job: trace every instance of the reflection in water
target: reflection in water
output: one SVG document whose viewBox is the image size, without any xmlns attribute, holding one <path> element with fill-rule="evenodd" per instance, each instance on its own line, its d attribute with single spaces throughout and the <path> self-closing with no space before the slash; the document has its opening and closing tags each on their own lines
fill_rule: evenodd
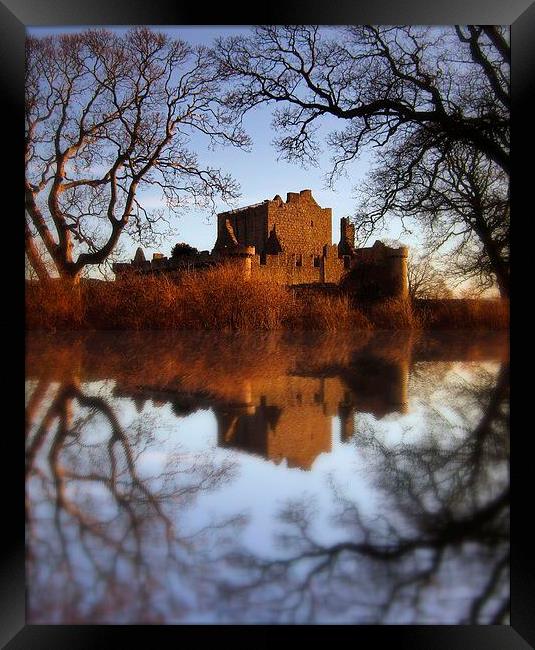
<svg viewBox="0 0 535 650">
<path fill-rule="evenodd" d="M 320 616 L 336 621 L 352 621 L 362 623 L 425 623 L 441 621 L 469 624 L 506 622 L 509 610 L 509 487 L 508 474 L 509 444 L 507 412 L 504 408 L 508 389 L 508 369 L 503 365 L 496 380 L 485 373 L 465 392 L 458 386 L 460 424 L 455 440 L 438 440 L 435 433 L 446 432 L 449 423 L 436 413 L 433 417 L 433 430 L 417 444 L 401 442 L 389 447 L 371 429 L 355 441 L 358 452 L 364 455 L 368 471 L 384 499 L 380 509 L 371 516 L 364 515 L 360 504 L 349 495 L 339 492 L 334 484 L 336 507 L 333 513 L 333 524 L 343 530 L 337 543 L 325 544 L 313 530 L 315 512 L 306 501 L 291 503 L 279 514 L 281 551 L 276 558 L 259 558 L 250 553 L 236 552 L 227 559 L 243 572 L 240 579 L 221 587 L 232 616 L 245 611 L 254 620 L 293 622 L 313 622 Z M 472 399 L 486 407 L 475 427 L 464 420 L 462 414 Z"/>
<path fill-rule="evenodd" d="M 174 573 L 186 577 L 198 569 L 190 559 L 197 543 L 207 531 L 202 529 L 191 533 L 181 530 L 179 509 L 185 507 L 202 491 L 214 489 L 232 478 L 233 466 L 228 463 L 215 464 L 209 456 L 188 459 L 172 453 L 153 475 L 141 462 L 155 442 L 150 419 L 138 419 L 124 429 L 115 412 L 103 398 L 85 393 L 74 383 L 60 385 L 27 445 L 26 460 L 27 507 L 26 518 L 29 607 L 32 619 L 49 622 L 75 622 L 109 620 L 120 622 L 165 620 L 165 613 L 158 611 L 158 600 L 173 597 L 173 607 L 186 613 L 189 605 L 174 591 L 171 578 Z M 215 529 L 240 525 L 239 517 L 213 523 Z M 42 390 L 39 383 L 33 394 Z"/>
<path fill-rule="evenodd" d="M 27 547 L 30 622 L 224 622 L 487 623 L 508 621 L 509 513 L 508 341 L 500 334 L 434 336 L 410 333 L 290 334 L 122 333 L 31 336 L 27 345 Z M 178 434 L 207 409 L 215 418 L 214 442 L 192 449 Z M 274 463 L 262 470 L 258 456 Z M 317 501 L 301 495 L 312 490 Z M 268 527 L 261 517 L 271 511 Z M 281 493 L 287 503 L 280 511 Z M 329 469 L 322 473 L 320 459 Z"/>
</svg>

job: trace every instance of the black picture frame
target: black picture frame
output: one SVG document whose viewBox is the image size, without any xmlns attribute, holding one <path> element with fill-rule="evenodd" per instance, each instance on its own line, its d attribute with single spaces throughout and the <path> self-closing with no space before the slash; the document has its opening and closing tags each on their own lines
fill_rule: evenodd
<svg viewBox="0 0 535 650">
<path fill-rule="evenodd" d="M 279 23 L 338 24 L 506 24 L 511 26 L 513 107 L 512 114 L 513 165 L 512 186 L 512 209 L 520 215 L 530 203 L 532 166 L 522 162 L 522 152 L 532 155 L 528 93 L 535 85 L 535 4 L 528 0 L 443 0 L 439 3 L 428 0 L 370 0 L 365 3 L 343 0 L 336 3 L 287 1 L 282 9 L 273 9 L 267 4 L 257 5 L 245 14 L 226 3 L 212 9 L 191 2 L 186 6 L 159 0 L 91 0 L 0 0 L 0 74 L 4 112 L 3 127 L 5 200 L 20 185 L 19 155 L 22 133 L 25 30 L 27 26 L 51 25 L 206 24 L 207 17 L 212 25 Z M 529 457 L 522 448 L 528 441 L 529 428 L 522 425 L 514 410 L 523 400 L 515 379 L 513 391 L 511 466 L 513 505 L 512 511 L 511 626 L 315 626 L 311 627 L 255 626 L 61 626 L 25 625 L 24 493 L 23 444 L 19 426 L 3 427 L 3 503 L 13 511 L 4 517 L 3 537 L 4 547 L 0 562 L 0 644 L 12 650 L 35 648 L 124 648 L 131 640 L 142 641 L 144 636 L 154 647 L 195 641 L 220 642 L 231 636 L 234 643 L 253 648 L 268 646 L 278 639 L 300 643 L 309 639 L 321 644 L 347 638 L 353 643 L 386 643 L 387 647 L 435 650 L 458 648 L 494 650 L 523 649 L 535 646 L 535 591 L 533 587 L 533 553 L 528 529 L 530 514 L 531 470 Z M 6 310 L 0 322 L 6 341 L 24 341 L 22 272 L 19 282 L 18 269 L 22 267 L 22 227 L 4 207 L 11 259 L 5 262 L 15 277 L 5 291 Z M 17 362 L 7 368 L 11 390 L 7 403 L 18 404 L 22 383 L 18 383 L 19 372 L 24 373 L 19 354 Z M 521 259 L 528 258 L 513 240 L 513 278 L 522 277 Z M 529 231 L 518 238 L 533 241 Z M 515 346 L 512 346 L 512 362 L 515 370 Z M 513 330 L 515 321 L 515 301 L 513 297 Z"/>
</svg>

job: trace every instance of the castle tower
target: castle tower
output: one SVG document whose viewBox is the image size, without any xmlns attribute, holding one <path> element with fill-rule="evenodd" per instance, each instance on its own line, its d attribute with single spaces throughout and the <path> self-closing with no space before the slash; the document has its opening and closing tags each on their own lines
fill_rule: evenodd
<svg viewBox="0 0 535 650">
<path fill-rule="evenodd" d="M 255 255 L 255 246 L 242 246 L 237 249 L 232 255 L 236 263 L 243 273 L 243 277 L 247 280 L 251 280 L 252 270 L 252 260 Z"/>
<path fill-rule="evenodd" d="M 342 217 L 340 220 L 340 242 L 338 246 L 338 256 L 341 257 L 348 256 L 353 257 L 355 254 L 355 225 L 351 223 L 348 217 Z"/>
<path fill-rule="evenodd" d="M 132 263 L 135 265 L 140 266 L 146 261 L 145 255 L 143 249 L 139 246 L 136 250 L 136 252 Z"/>
<path fill-rule="evenodd" d="M 408 297 L 408 272 L 407 268 L 408 248 L 402 245 L 400 248 L 396 249 L 389 248 L 387 255 L 388 265 L 391 278 L 392 294 L 397 297 L 406 298 Z"/>
<path fill-rule="evenodd" d="M 251 279 L 252 269 L 252 259 L 255 254 L 255 247 L 241 244 L 237 238 L 230 219 L 225 218 L 220 227 L 213 253 L 223 261 L 233 263 L 246 280 Z"/>
</svg>

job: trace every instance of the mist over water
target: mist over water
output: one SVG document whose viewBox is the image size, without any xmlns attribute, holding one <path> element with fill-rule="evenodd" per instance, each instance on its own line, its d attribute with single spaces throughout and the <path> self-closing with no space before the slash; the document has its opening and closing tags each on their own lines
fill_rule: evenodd
<svg viewBox="0 0 535 650">
<path fill-rule="evenodd" d="M 26 472 L 28 622 L 33 623 L 508 623 L 509 606 L 509 340 L 505 332 L 282 332 L 228 333 L 174 332 L 29 333 L 27 341 Z"/>
</svg>

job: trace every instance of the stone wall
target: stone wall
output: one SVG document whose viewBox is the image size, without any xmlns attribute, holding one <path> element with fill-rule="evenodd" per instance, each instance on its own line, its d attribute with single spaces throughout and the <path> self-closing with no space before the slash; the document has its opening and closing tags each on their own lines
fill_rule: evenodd
<svg viewBox="0 0 535 650">
<path fill-rule="evenodd" d="M 262 203 L 257 204 L 243 208 L 218 214 L 217 219 L 217 239 L 214 247 L 214 251 L 220 250 L 224 238 L 225 221 L 229 221 L 237 241 L 240 246 L 254 246 L 258 254 L 264 252 L 265 244 L 268 237 L 268 208 L 269 200 Z"/>
<path fill-rule="evenodd" d="M 323 283 L 338 283 L 345 272 L 344 261 L 337 256 L 337 245 L 325 245 L 318 256 L 312 253 L 289 253 L 285 252 L 277 254 L 255 255 L 252 259 L 252 277 L 267 277 L 288 285 Z"/>
<path fill-rule="evenodd" d="M 298 193 L 288 193 L 286 203 L 278 195 L 274 200 L 268 202 L 268 231 L 275 229 L 280 242 L 287 253 L 301 253 L 321 255 L 325 244 L 332 245 L 332 208 L 321 208 L 313 198 L 310 190 L 303 190 Z"/>
<path fill-rule="evenodd" d="M 338 257 L 338 247 L 332 244 L 324 246 L 323 255 L 320 261 L 322 272 L 321 281 L 327 283 L 339 283 L 342 277 L 346 273 L 344 260 Z"/>
<path fill-rule="evenodd" d="M 351 262 L 351 271 L 342 280 L 344 287 L 349 290 L 357 297 L 363 299 L 373 299 L 391 297 L 408 297 L 407 263 L 408 249 L 404 247 L 394 248 L 388 246 L 377 240 L 372 247 L 356 249 L 355 255 Z"/>
<path fill-rule="evenodd" d="M 122 277 L 136 275 L 155 275 L 164 274 L 169 277 L 174 278 L 180 278 L 183 273 L 189 271 L 206 269 L 212 267 L 219 261 L 207 251 L 203 251 L 194 255 L 186 255 L 168 258 L 156 253 L 152 260 L 147 260 L 143 259 L 136 253 L 136 258 L 129 263 L 114 263 L 112 267 L 116 277 Z"/>
<path fill-rule="evenodd" d="M 353 257 L 355 253 L 355 225 L 351 223 L 348 217 L 342 217 L 340 220 L 340 241 L 338 245 L 338 255 L 341 257 L 346 256 Z"/>
<path fill-rule="evenodd" d="M 312 197 L 311 190 L 306 189 L 296 193 L 288 192 L 286 202 L 278 195 L 273 199 L 239 209 L 218 214 L 218 227 L 217 240 L 213 250 L 219 250 L 224 240 L 225 222 L 229 220 L 239 246 L 255 246 L 256 254 L 265 254 L 269 234 L 274 231 L 285 252 L 290 254 L 295 253 L 322 255 L 324 245 L 332 245 L 332 208 L 321 208 Z"/>
<path fill-rule="evenodd" d="M 307 284 L 320 282 L 321 270 L 319 265 L 315 266 L 315 257 L 311 254 L 295 254 L 283 252 L 275 255 L 264 255 L 260 256 L 256 255 L 253 259 L 253 277 L 256 273 L 261 278 L 269 278 L 284 284 Z"/>
</svg>

